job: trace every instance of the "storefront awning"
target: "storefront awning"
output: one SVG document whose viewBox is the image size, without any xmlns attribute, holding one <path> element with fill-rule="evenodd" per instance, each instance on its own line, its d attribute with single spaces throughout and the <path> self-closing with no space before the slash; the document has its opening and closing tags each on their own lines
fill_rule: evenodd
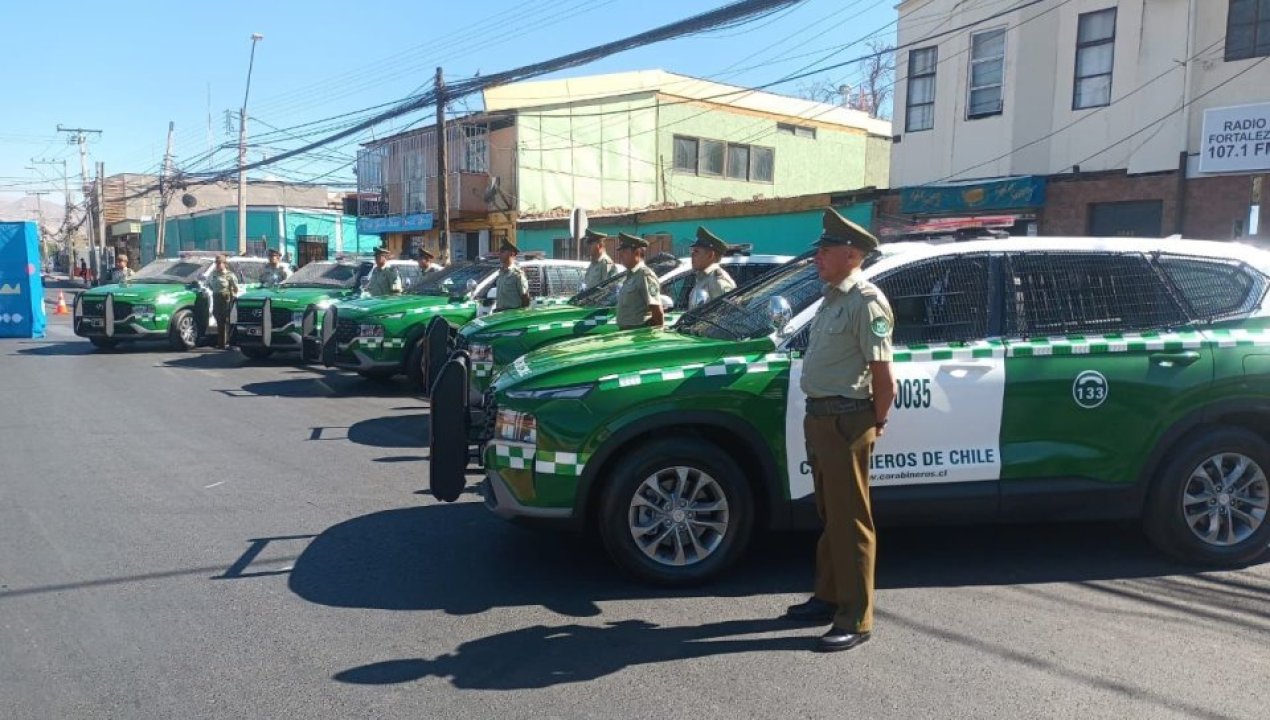
<svg viewBox="0 0 1270 720">
<path fill-rule="evenodd" d="M 1019 176 L 997 179 L 917 186 L 901 188 L 901 212 L 910 215 L 957 215 L 1008 210 L 1020 210 L 1038 208 L 1045 203 L 1046 179 L 1042 176 Z"/>
</svg>

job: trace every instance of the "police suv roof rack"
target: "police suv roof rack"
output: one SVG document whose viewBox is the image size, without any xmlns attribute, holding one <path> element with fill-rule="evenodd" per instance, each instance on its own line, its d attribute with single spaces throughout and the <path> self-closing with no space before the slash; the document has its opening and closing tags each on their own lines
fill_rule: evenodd
<svg viewBox="0 0 1270 720">
<path fill-rule="evenodd" d="M 738 244 L 729 244 L 724 254 L 726 256 L 751 256 L 753 249 L 753 243 L 740 243 Z"/>
</svg>

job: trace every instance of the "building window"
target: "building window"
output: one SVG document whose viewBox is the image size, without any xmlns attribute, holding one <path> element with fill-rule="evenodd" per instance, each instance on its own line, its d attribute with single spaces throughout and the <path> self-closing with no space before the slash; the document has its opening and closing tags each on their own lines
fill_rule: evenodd
<svg viewBox="0 0 1270 720">
<path fill-rule="evenodd" d="M 1110 105 L 1115 37 L 1116 8 L 1079 15 L 1075 65 L 1075 73 L 1073 97 L 1073 110 Z"/>
<path fill-rule="evenodd" d="M 688 138 L 676 136 L 674 140 L 674 170 L 696 173 L 698 161 L 698 141 L 694 138 Z"/>
<path fill-rule="evenodd" d="M 812 139 L 816 139 L 816 128 L 783 123 L 777 123 L 777 133 L 790 135 Z"/>
<path fill-rule="evenodd" d="M 982 118 L 1001 114 L 1003 110 L 1003 95 L 1005 40 L 1005 28 L 972 34 L 971 39 L 971 54 L 968 119 Z"/>
<path fill-rule="evenodd" d="M 1228 11 L 1225 58 L 1228 61 L 1263 56 L 1270 56 L 1270 0 L 1230 0 Z"/>
<path fill-rule="evenodd" d="M 704 176 L 715 176 L 747 181 L 769 183 L 774 181 L 774 148 L 728 143 L 722 141 L 678 136 L 674 137 L 674 167 L 675 171 Z"/>
<path fill-rule="evenodd" d="M 932 129 L 934 125 L 935 77 L 938 60 L 938 47 L 910 50 L 908 66 L 906 114 L 906 131 L 911 132 Z"/>
</svg>

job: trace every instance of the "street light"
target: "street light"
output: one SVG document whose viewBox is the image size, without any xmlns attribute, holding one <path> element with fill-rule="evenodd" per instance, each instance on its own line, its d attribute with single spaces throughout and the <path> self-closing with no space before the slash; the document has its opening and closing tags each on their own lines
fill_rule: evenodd
<svg viewBox="0 0 1270 720">
<path fill-rule="evenodd" d="M 246 222 L 246 149 L 247 105 L 250 89 L 252 70 L 254 66 L 254 56 L 256 45 L 264 36 L 259 33 L 254 33 L 250 36 L 252 41 L 244 100 L 240 112 L 240 122 L 238 164 L 239 171 L 238 184 L 238 251 L 239 255 L 246 254 L 247 249 Z"/>
</svg>

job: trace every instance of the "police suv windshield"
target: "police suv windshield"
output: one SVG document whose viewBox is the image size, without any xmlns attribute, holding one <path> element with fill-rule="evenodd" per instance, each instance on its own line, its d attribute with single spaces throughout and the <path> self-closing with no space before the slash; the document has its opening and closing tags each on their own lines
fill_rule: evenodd
<svg viewBox="0 0 1270 720">
<path fill-rule="evenodd" d="M 280 284 L 283 287 L 316 287 L 349 288 L 353 287 L 357 284 L 359 276 L 365 273 L 367 263 L 363 264 L 350 263 L 346 262 L 323 261 L 310 263 L 301 268 Z"/>
<path fill-rule="evenodd" d="M 186 284 L 197 281 L 205 273 L 212 263 L 211 259 L 159 259 L 148 264 L 133 275 L 130 282 L 145 284 Z"/>
<path fill-rule="evenodd" d="M 622 269 L 620 273 L 590 288 L 581 291 L 569 299 L 568 303 L 581 307 L 609 307 L 616 306 L 619 292 L 625 279 L 626 270 Z M 646 260 L 646 264 L 660 279 L 680 265 L 680 261 L 672 255 L 659 255 Z"/>
<path fill-rule="evenodd" d="M 410 290 L 411 294 L 434 296 L 457 297 L 464 297 L 468 295 L 467 282 L 472 280 L 478 283 L 500 267 L 497 263 L 485 261 L 458 261 L 450 264 L 440 271 L 425 274 L 420 282 Z"/>
</svg>

